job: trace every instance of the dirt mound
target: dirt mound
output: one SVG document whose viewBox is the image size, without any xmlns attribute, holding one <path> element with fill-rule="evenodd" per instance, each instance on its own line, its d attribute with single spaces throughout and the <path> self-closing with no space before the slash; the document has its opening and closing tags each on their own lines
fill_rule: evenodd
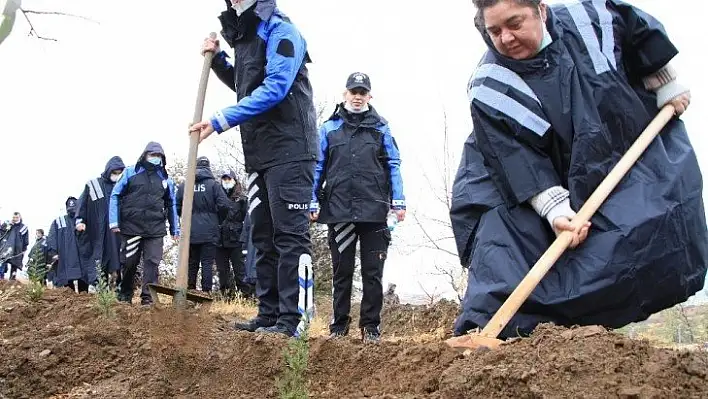
<svg viewBox="0 0 708 399">
<path fill-rule="evenodd" d="M 673 398 L 707 397 L 708 393 L 708 355 L 702 352 L 681 352 L 654 348 L 642 341 L 633 341 L 595 326 L 570 330 L 550 325 L 540 325 L 531 337 L 502 346 L 502 350 L 492 351 L 478 350 L 462 361 L 455 363 L 444 372 L 441 384 L 441 392 L 445 398 L 485 397 L 493 393 L 495 397 L 523 398 L 561 397 Z"/>
<path fill-rule="evenodd" d="M 460 309 L 459 305 L 452 301 L 442 300 L 432 305 L 393 305 L 384 307 L 382 314 L 382 333 L 395 336 L 432 333 L 441 337 L 447 337 L 452 335 L 453 325 Z"/>
<path fill-rule="evenodd" d="M 439 339 L 451 337 L 454 322 L 459 312 L 459 305 L 453 301 L 442 300 L 430 305 L 412 305 L 408 304 L 384 305 L 381 315 L 381 331 L 387 338 L 408 337 L 422 335 L 428 337 L 433 336 Z M 332 318 L 332 304 L 331 299 L 317 298 L 317 312 L 324 319 L 328 321 Z M 350 314 L 352 318 L 350 330 L 350 336 L 359 335 L 358 330 L 360 303 L 352 303 Z"/>
<path fill-rule="evenodd" d="M 20 289 L 8 292 L 6 285 L 0 284 L 0 398 L 123 398 L 278 397 L 277 381 L 284 369 L 282 353 L 288 339 L 235 332 L 224 328 L 225 319 L 202 308 L 178 312 L 170 308 L 152 309 L 119 305 L 115 319 L 101 316 L 89 294 L 75 294 L 68 290 L 48 290 L 37 303 L 28 302 Z M 413 307 L 408 314 L 405 306 L 388 307 L 383 319 L 390 334 L 396 337 L 376 346 L 364 345 L 353 336 L 332 341 L 319 336 L 310 340 L 308 372 L 310 398 L 341 398 L 378 397 L 382 398 L 559 397 L 617 397 L 635 398 L 708 397 L 706 353 L 683 353 L 653 348 L 647 343 L 629 340 L 601 329 L 587 328 L 572 330 L 542 325 L 532 337 L 508 344 L 496 351 L 479 351 L 465 356 L 448 348 L 441 339 L 424 342 L 401 334 L 414 331 L 426 333 L 447 329 L 456 313 L 456 307 L 444 303 L 433 307 Z"/>
</svg>

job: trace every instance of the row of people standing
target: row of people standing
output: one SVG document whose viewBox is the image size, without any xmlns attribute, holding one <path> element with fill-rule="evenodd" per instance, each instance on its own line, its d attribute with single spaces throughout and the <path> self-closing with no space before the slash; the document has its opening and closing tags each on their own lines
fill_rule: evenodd
<svg viewBox="0 0 708 399">
<path fill-rule="evenodd" d="M 252 296 L 255 291 L 254 275 L 247 276 L 245 264 L 248 242 L 248 230 L 244 230 L 244 222 L 247 217 L 247 201 L 235 172 L 231 171 L 222 175 L 219 184 L 213 174 L 209 159 L 203 156 L 198 159 L 195 178 L 189 253 L 188 289 L 196 289 L 197 277 L 201 265 L 201 288 L 203 292 L 211 292 L 213 287 L 213 266 L 216 262 L 221 293 L 231 298 L 237 289 L 243 296 Z M 183 182 L 178 188 L 177 205 L 178 216 L 182 216 L 183 195 L 186 189 Z"/>
<path fill-rule="evenodd" d="M 152 141 L 146 147 L 135 165 L 127 167 L 119 156 L 114 156 L 107 162 L 101 175 L 88 181 L 79 198 L 69 197 L 66 201 L 66 213 L 53 221 L 45 244 L 47 261 L 50 265 L 48 277 L 56 287 L 74 287 L 83 292 L 95 290 L 100 272 L 111 287 L 117 288 L 119 300 L 132 303 L 135 275 L 142 260 L 142 276 L 141 303 L 148 306 L 152 301 L 146 284 L 159 282 L 159 266 L 163 258 L 164 239 L 168 232 L 175 239 L 179 239 L 179 210 L 178 191 L 166 168 L 167 160 L 161 145 Z M 239 210 L 245 206 L 236 200 L 243 196 L 236 193 L 236 175 L 231 172 L 222 177 L 223 181 L 230 180 L 230 190 L 214 185 L 214 192 L 223 196 L 222 207 L 223 213 L 210 217 L 208 226 L 197 224 L 196 229 L 203 228 L 210 232 L 222 230 L 229 218 L 241 218 L 232 229 L 224 229 L 225 235 L 219 234 L 211 243 L 219 249 L 224 243 L 242 258 L 247 247 L 248 235 L 241 237 L 244 212 Z M 241 278 L 236 284 L 246 296 L 253 292 L 245 276 L 244 261 L 233 267 Z M 220 278 L 222 292 L 233 293 L 234 282 L 229 272 L 222 272 Z M 244 241 L 247 245 L 233 245 L 234 241 Z M 228 238 L 225 234 L 236 234 L 235 240 Z M 196 276 L 197 272 L 190 269 L 190 275 Z M 199 240 L 200 232 L 192 235 Z M 211 285 L 203 285 L 211 292 Z M 211 267 L 202 273 L 208 275 Z M 190 267 L 196 266 L 190 259 Z M 254 273 L 249 273 L 252 282 Z M 193 289 L 195 284 L 190 280 Z"/>
</svg>

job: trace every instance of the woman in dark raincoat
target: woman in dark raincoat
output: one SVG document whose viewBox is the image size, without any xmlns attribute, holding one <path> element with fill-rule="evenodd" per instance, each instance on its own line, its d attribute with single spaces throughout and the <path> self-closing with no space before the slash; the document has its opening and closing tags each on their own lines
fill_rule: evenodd
<svg viewBox="0 0 708 399">
<path fill-rule="evenodd" d="M 85 185 L 84 190 L 77 203 L 76 226 L 80 254 L 83 262 L 90 266 L 99 267 L 105 280 L 112 288 L 120 283 L 120 271 L 121 267 L 119 254 L 120 246 L 120 235 L 111 231 L 108 220 L 109 198 L 116 183 L 120 178 L 125 168 L 125 164 L 119 156 L 113 156 L 108 160 L 101 175 L 88 181 Z M 97 281 L 90 281 L 89 285 L 96 285 Z"/>
<path fill-rule="evenodd" d="M 454 331 L 458 335 L 477 327 L 483 327 L 561 231 L 569 228 L 573 216 L 665 103 L 673 103 L 679 115 L 689 105 L 689 90 L 679 85 L 670 62 L 678 52 L 657 20 L 623 1 L 581 0 L 546 7 L 540 0 L 474 0 L 479 10 L 477 24 L 489 48 L 468 85 L 474 131 L 466 142 L 453 190 L 452 223 L 462 264 L 470 269 L 468 287 Z M 538 323 L 550 321 L 565 325 L 599 324 L 614 328 L 645 319 L 652 314 L 686 300 L 703 287 L 708 253 L 701 173 L 682 120 L 672 119 L 587 225 L 576 231 L 573 248 L 566 251 L 499 336 L 503 338 L 531 332 Z"/>
<path fill-rule="evenodd" d="M 68 287 L 73 288 L 76 283 L 79 292 L 88 292 L 89 288 L 90 282 L 96 281 L 97 275 L 96 268 L 84 261 L 80 255 L 78 242 L 75 229 L 75 223 L 77 199 L 74 197 L 69 197 L 66 201 L 66 208 L 67 214 L 61 216 L 54 220 L 51 226 L 47 240 L 47 256 L 53 261 L 58 261 L 55 268 L 52 282 L 55 287 Z"/>
</svg>

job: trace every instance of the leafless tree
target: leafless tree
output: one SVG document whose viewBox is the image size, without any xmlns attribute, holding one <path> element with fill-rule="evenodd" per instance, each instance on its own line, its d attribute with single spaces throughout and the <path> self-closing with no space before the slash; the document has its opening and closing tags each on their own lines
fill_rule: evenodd
<svg viewBox="0 0 708 399">
<path fill-rule="evenodd" d="M 422 290 L 427 301 L 426 305 L 434 305 L 439 300 L 441 295 L 437 292 L 437 285 L 432 292 L 428 290 L 419 282 L 418 284 L 421 290 Z"/>
<path fill-rule="evenodd" d="M 423 242 L 414 244 L 419 248 L 432 249 L 441 255 L 434 263 L 435 272 L 430 274 L 444 277 L 456 293 L 458 301 L 462 301 L 467 285 L 467 270 L 460 267 L 454 241 L 454 236 L 452 232 L 452 227 L 449 217 L 432 216 L 424 212 L 420 212 L 416 210 L 412 216 L 423 237 Z M 434 198 L 436 206 L 426 207 L 426 210 L 431 210 L 437 215 L 442 213 L 449 215 L 452 204 L 451 194 L 456 170 L 454 166 L 456 164 L 450 150 L 449 133 L 447 114 L 443 109 L 443 142 L 442 154 L 432 156 L 438 168 L 434 176 L 424 171 L 423 175 Z"/>
</svg>

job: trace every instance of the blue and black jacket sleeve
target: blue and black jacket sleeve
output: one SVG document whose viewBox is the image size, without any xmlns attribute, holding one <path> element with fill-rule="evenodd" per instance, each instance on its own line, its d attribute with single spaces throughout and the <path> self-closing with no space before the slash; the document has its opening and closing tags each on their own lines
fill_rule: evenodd
<svg viewBox="0 0 708 399">
<path fill-rule="evenodd" d="M 265 28 L 266 42 L 266 58 L 265 77 L 262 84 L 253 91 L 250 95 L 243 98 L 235 105 L 216 112 L 211 119 L 211 123 L 216 132 L 221 133 L 269 110 L 281 102 L 289 92 L 306 55 L 306 43 L 294 26 L 287 22 L 280 20 L 271 27 Z"/>
<path fill-rule="evenodd" d="M 219 79 L 228 87 L 233 91 L 236 92 L 234 68 L 227 59 L 230 56 L 224 51 L 220 51 L 219 53 L 215 54 L 212 60 L 211 68 Z"/>
<path fill-rule="evenodd" d="M 392 192 L 391 193 L 391 208 L 397 210 L 406 209 L 405 197 L 403 190 L 403 181 L 400 168 L 401 162 L 400 153 L 396 142 L 390 131 L 389 125 L 386 125 L 383 130 L 383 148 L 386 155 L 386 161 L 390 175 Z"/>
<path fill-rule="evenodd" d="M 109 204 L 109 228 L 119 228 L 119 206 L 120 198 L 126 186 L 129 179 L 135 175 L 135 167 L 128 167 L 115 185 L 111 193 Z"/>
<path fill-rule="evenodd" d="M 328 140 L 327 136 L 329 132 L 326 128 L 327 124 L 325 124 L 319 128 L 319 145 L 317 161 L 315 165 L 313 190 L 310 208 L 310 212 L 317 212 L 319 208 L 319 193 L 323 184 L 325 175 L 325 167 L 327 162 L 328 146 Z"/>
</svg>

